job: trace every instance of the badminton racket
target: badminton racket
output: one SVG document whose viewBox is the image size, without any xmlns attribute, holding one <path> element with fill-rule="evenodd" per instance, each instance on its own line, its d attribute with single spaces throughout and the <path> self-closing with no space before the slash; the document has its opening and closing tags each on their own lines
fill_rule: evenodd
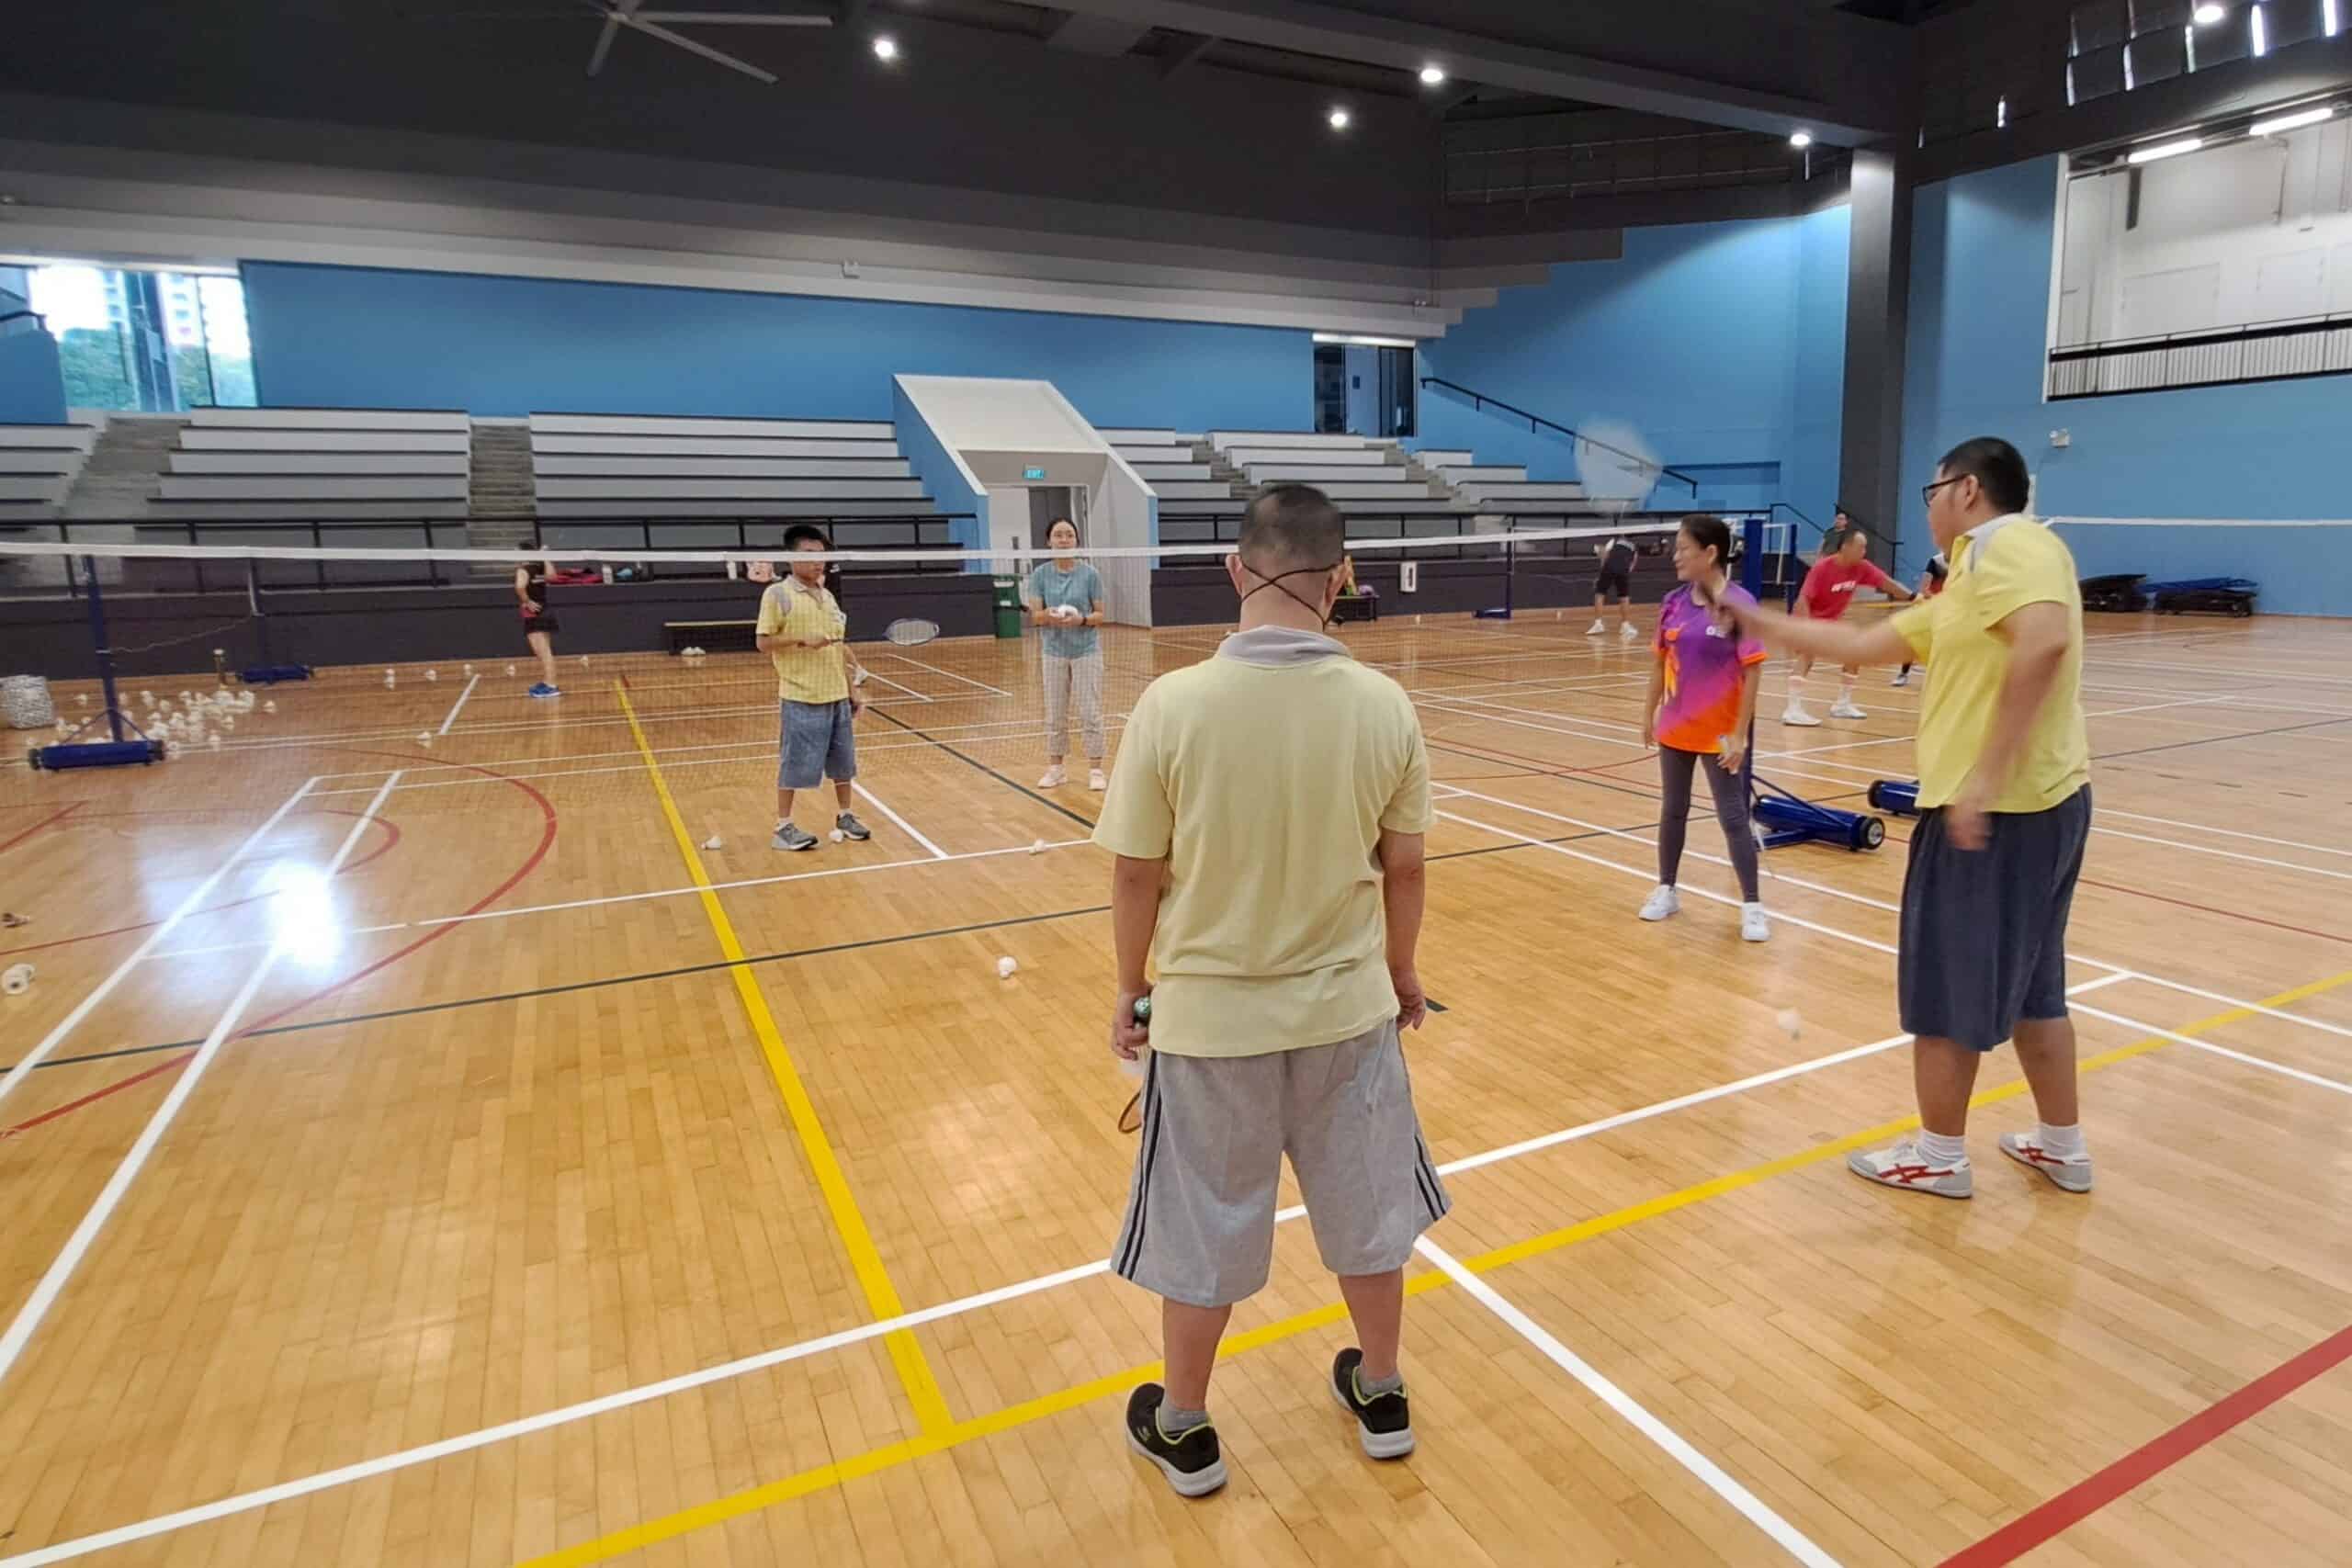
<svg viewBox="0 0 2352 1568">
<path fill-rule="evenodd" d="M 939 637 L 941 629 L 936 623 L 918 618 L 901 618 L 891 622 L 884 630 L 884 639 L 896 646 L 904 647 L 919 646 L 931 642 Z"/>
<path fill-rule="evenodd" d="M 1122 1134 L 1134 1134 L 1139 1132 L 1141 1121 L 1140 1100 L 1142 1091 L 1139 1088 L 1132 1095 L 1118 1115 L 1115 1125 Z M 1151 1010 L 1150 998 L 1146 996 L 1137 998 L 1134 1006 L 1134 1014 L 1136 1023 L 1148 1032 Z M 1133 1061 L 1121 1060 L 1121 1072 L 1140 1078 L 1147 1064 L 1143 1058 Z"/>
</svg>

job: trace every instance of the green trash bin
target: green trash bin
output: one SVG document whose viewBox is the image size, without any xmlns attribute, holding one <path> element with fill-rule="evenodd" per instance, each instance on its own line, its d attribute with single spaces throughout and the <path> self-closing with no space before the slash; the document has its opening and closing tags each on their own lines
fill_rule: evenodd
<svg viewBox="0 0 2352 1568">
<path fill-rule="evenodd" d="M 1010 577 L 999 577 L 994 580 L 994 611 L 995 635 L 998 638 L 1017 639 L 1023 636 L 1023 610 L 1017 580 Z"/>
</svg>

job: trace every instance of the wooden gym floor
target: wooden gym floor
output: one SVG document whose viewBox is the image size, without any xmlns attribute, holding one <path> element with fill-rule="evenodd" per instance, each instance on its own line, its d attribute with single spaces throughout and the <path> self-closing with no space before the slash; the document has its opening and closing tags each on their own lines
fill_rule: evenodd
<svg viewBox="0 0 2352 1568">
<path fill-rule="evenodd" d="M 1693 822 L 1681 918 L 1644 927 L 1656 778 L 1634 735 L 1646 654 L 1582 635 L 1581 617 L 1351 626 L 1347 639 L 1416 692 L 1442 783 L 1422 974 L 1443 1011 L 1409 1044 L 1424 1124 L 1457 1202 L 1415 1269 L 1407 1360 L 1422 1446 L 1401 1464 L 1366 1461 L 1320 1384 L 1346 1327 L 1304 1225 L 1281 1227 L 1272 1286 L 1238 1314 L 1214 1398 L 1234 1472 L 1221 1497 L 1182 1503 L 1118 1439 L 1123 1393 L 1153 1371 L 1155 1303 L 1102 1271 L 1133 1157 L 1114 1120 L 1130 1090 L 1102 1046 L 1111 980 L 1104 857 L 1084 843 L 1095 797 L 1036 790 L 1035 680 L 1023 648 L 978 640 L 871 655 L 877 707 L 860 727 L 872 843 L 772 853 L 773 687 L 755 658 L 567 660 L 560 703 L 530 703 L 504 667 L 335 671 L 245 717 L 226 746 L 151 770 L 0 777 L 1 958 L 38 965 L 31 992 L 0 1002 L 6 1077 L 0 1187 L 0 1563 L 1348 1563 L 2340 1564 L 2352 1560 L 2352 623 L 2095 620 L 2088 671 L 2098 817 L 2073 935 L 2097 1194 L 2069 1198 L 1998 1159 L 1994 1134 L 2032 1121 L 2006 1052 L 1984 1073 L 1970 1204 L 1866 1188 L 1841 1156 L 1901 1133 L 1913 1105 L 1891 987 L 1904 822 L 1876 855 L 1809 846 L 1770 854 L 1773 942 L 1740 944 L 1713 820 Z M 1849 807 L 1872 777 L 1906 777 L 1918 692 L 1867 678 L 1868 721 L 1783 730 L 1774 671 L 1759 737 L 1770 778 Z M 1109 634 L 1114 716 L 1153 672 L 1206 655 L 1214 631 Z"/>
</svg>

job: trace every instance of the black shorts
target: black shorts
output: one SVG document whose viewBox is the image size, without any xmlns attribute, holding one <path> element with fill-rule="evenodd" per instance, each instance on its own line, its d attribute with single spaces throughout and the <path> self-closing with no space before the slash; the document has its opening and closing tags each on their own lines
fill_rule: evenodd
<svg viewBox="0 0 2352 1568">
<path fill-rule="evenodd" d="M 1597 576 L 1594 592 L 1597 597 L 1610 595 L 1631 599 L 1630 570 L 1603 568 Z"/>
<path fill-rule="evenodd" d="M 560 624 L 557 617 L 544 610 L 537 615 L 524 618 L 521 624 L 526 635 L 535 632 L 553 634 L 560 629 Z"/>
<path fill-rule="evenodd" d="M 2093 810 L 2089 787 L 2041 813 L 1991 814 L 1989 842 L 1979 852 L 1960 851 L 1946 837 L 1944 809 L 1925 811 L 1913 837 L 1901 907 L 1898 987 L 1902 1027 L 1916 1036 L 1947 1038 L 1986 1052 L 2011 1037 L 2019 1020 L 2052 1020 L 2066 1016 L 2064 946 L 2072 898 L 2081 869 Z"/>
</svg>

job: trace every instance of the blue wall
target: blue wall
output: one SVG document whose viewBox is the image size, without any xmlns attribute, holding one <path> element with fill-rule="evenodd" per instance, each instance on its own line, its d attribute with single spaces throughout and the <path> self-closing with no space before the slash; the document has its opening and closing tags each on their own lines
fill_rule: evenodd
<svg viewBox="0 0 2352 1568">
<path fill-rule="evenodd" d="M 1917 193 L 1905 419 L 1904 565 L 1915 570 L 1929 547 L 1917 487 L 1943 451 L 1974 434 L 1997 434 L 2016 443 L 2036 473 L 2035 508 L 2043 514 L 2107 517 L 2320 518 L 2349 516 L 2342 459 L 2352 425 L 2352 378 L 2331 378 L 2045 402 L 2041 393 L 2058 180 L 2058 161 L 2047 157 L 1924 186 Z M 2085 575 L 2135 570 L 2157 578 L 2238 575 L 2260 581 L 2264 610 L 2307 614 L 2352 614 L 2352 526 L 2317 530 L 2077 527 L 2063 530 Z M 2070 447 L 2052 448 L 2048 434 L 2060 427 L 2071 432 Z"/>
<path fill-rule="evenodd" d="M 1050 378 L 1090 420 L 1107 425 L 1306 429 L 1312 422 L 1310 334 L 1300 331 L 464 275 L 248 263 L 243 269 L 260 394 L 265 405 L 461 408 L 477 414 L 514 415 L 535 411 L 891 419 L 894 373 Z"/>
<path fill-rule="evenodd" d="M 890 383 L 891 412 L 900 452 L 909 461 L 912 474 L 925 482 L 926 491 L 942 513 L 971 514 L 953 524 L 952 536 L 956 545 L 969 550 L 988 544 L 989 504 L 987 496 L 966 480 L 952 454 L 895 378 Z M 967 562 L 967 570 L 982 570 L 981 562 Z"/>
<path fill-rule="evenodd" d="M 28 322 L 18 322 L 0 333 L 0 423 L 58 423 L 66 420 L 66 405 L 57 343 L 46 331 L 37 330 Z"/>
<path fill-rule="evenodd" d="M 1668 465 L 1702 468 L 1702 501 L 1741 508 L 1783 500 L 1824 519 L 1834 491 L 1839 442 L 1849 213 L 1842 206 L 1802 218 L 1627 230 L 1620 260 L 1555 265 L 1547 285 L 1504 290 L 1496 307 L 1476 311 L 1422 353 L 1422 369 L 1571 426 L 1605 422 L 1630 423 Z M 1576 479 L 1572 443 L 1472 408 L 1432 388 L 1423 393 L 1419 445 L 1471 448 L 1487 461 L 1526 464 L 1532 479 Z M 1662 482 L 1653 499 L 1661 507 L 1689 504 L 1688 490 Z"/>
</svg>

